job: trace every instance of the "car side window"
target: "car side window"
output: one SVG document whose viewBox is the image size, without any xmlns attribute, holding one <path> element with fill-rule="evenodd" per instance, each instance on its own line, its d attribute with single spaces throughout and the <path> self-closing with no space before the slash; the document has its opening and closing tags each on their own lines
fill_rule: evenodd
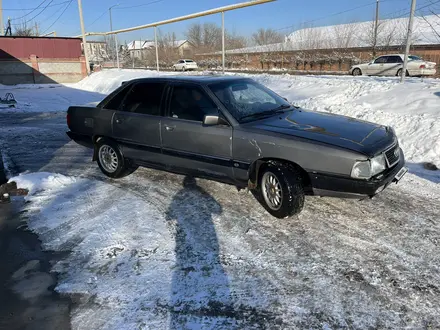
<svg viewBox="0 0 440 330">
<path fill-rule="evenodd" d="M 387 61 L 388 64 L 391 64 L 402 63 L 402 58 L 401 60 L 400 56 L 388 56 Z"/>
<path fill-rule="evenodd" d="M 374 63 L 377 64 L 382 64 L 387 62 L 387 60 L 388 56 L 384 56 L 377 58 Z"/>
<path fill-rule="evenodd" d="M 159 116 L 160 115 L 161 107 L 161 101 L 163 92 L 165 87 L 165 83 L 139 83 L 135 84 L 128 94 L 121 107 L 122 111 Z"/>
<path fill-rule="evenodd" d="M 179 60 L 178 64 L 179 62 L 180 64 L 185 62 L 183 60 Z"/>
<path fill-rule="evenodd" d="M 202 122 L 205 115 L 211 114 L 218 114 L 218 110 L 216 105 L 210 98 L 201 88 L 194 86 L 174 86 L 171 97 L 169 117 Z"/>
<path fill-rule="evenodd" d="M 114 110 L 118 110 L 126 94 L 130 91 L 131 87 L 130 85 L 127 85 L 118 92 L 116 93 L 104 107 L 106 108 L 104 109 Z"/>
</svg>

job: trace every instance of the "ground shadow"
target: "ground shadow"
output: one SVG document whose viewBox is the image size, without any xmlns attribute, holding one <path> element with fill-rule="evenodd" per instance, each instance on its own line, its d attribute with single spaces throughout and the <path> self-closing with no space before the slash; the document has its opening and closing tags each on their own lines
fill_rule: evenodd
<svg viewBox="0 0 440 330">
<path fill-rule="evenodd" d="M 438 96 L 439 98 L 440 96 L 440 92 L 434 92 L 434 95 Z"/>
<path fill-rule="evenodd" d="M 222 214 L 222 207 L 215 199 L 196 183 L 194 178 L 188 176 L 183 179 L 183 188 L 174 196 L 166 214 L 167 224 L 171 229 L 175 238 L 176 263 L 172 281 L 172 289 L 169 308 L 170 316 L 170 329 L 177 329 L 187 328 L 195 324 L 207 326 L 219 323 L 219 319 L 224 318 L 223 322 L 228 322 L 227 317 L 224 313 L 226 306 L 233 306 L 229 288 L 229 279 L 221 263 L 219 253 L 219 244 L 212 216 Z"/>
<path fill-rule="evenodd" d="M 426 165 L 422 163 L 406 163 L 406 165 L 409 169 L 409 172 L 423 179 L 428 180 L 432 182 L 437 184 L 440 183 L 440 170 L 429 170 L 425 168 Z"/>
</svg>

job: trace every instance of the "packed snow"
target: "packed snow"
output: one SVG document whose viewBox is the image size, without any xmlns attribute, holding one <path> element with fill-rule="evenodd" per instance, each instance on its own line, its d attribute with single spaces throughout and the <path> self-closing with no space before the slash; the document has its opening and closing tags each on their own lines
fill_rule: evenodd
<svg viewBox="0 0 440 330">
<path fill-rule="evenodd" d="M 306 199 L 305 209 L 299 216 L 281 221 L 270 217 L 251 194 L 217 182 L 190 178 L 149 169 L 140 169 L 127 178 L 116 180 L 107 179 L 90 160 L 90 151 L 65 138 L 64 110 L 71 104 L 96 103 L 126 80 L 164 74 L 151 71 L 110 70 L 94 74 L 77 84 L 58 86 L 0 87 L 6 91 L 13 91 L 19 102 L 17 109 L 0 115 L 0 141 L 11 172 L 33 171 L 9 179 L 29 191 L 23 211 L 30 229 L 37 233 L 46 249 L 63 252 L 67 256 L 53 266 L 58 275 L 57 292 L 73 296 L 76 303 L 71 313 L 72 329 L 182 329 L 253 329 L 257 328 L 358 329 L 440 328 L 440 258 L 440 184 L 439 171 L 427 171 L 415 163 L 430 161 L 440 166 L 440 126 L 436 119 L 440 117 L 440 80 L 410 78 L 404 86 L 393 78 L 248 75 L 293 102 L 308 109 L 337 113 L 394 126 L 410 166 L 410 173 L 372 200 L 362 201 L 311 197 Z"/>
</svg>

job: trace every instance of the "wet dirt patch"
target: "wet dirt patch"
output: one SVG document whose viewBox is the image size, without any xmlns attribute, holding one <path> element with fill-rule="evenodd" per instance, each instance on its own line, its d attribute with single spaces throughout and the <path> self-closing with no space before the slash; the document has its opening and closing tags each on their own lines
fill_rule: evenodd
<svg viewBox="0 0 440 330">
<path fill-rule="evenodd" d="M 42 250 L 37 235 L 27 230 L 26 222 L 26 213 L 18 211 L 24 203 L 23 199 L 13 198 L 11 203 L 0 203 L 0 265 L 0 280 L 3 284 L 0 288 L 0 329 L 70 329 L 70 316 L 71 302 L 68 297 L 61 297 L 54 291 L 57 281 L 57 275 L 50 272 L 52 263 L 61 257 L 56 254 Z"/>
</svg>

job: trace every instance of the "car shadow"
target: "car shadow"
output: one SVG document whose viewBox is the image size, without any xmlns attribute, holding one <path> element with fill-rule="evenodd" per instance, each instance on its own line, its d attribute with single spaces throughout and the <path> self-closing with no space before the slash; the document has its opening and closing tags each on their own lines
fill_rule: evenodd
<svg viewBox="0 0 440 330">
<path fill-rule="evenodd" d="M 434 92 L 434 95 L 438 96 L 439 98 L 440 96 L 440 92 Z"/>
<path fill-rule="evenodd" d="M 219 252 L 219 244 L 214 224 L 213 217 L 222 213 L 222 207 L 213 197 L 197 184 L 193 177 L 186 176 L 183 181 L 183 188 L 174 195 L 166 213 L 167 225 L 175 238 L 175 254 L 176 260 L 172 278 L 171 293 L 169 308 L 170 318 L 170 329 L 190 328 L 192 323 L 209 327 L 217 324 L 222 317 L 229 326 L 227 312 L 233 310 L 233 305 L 229 285 L 229 279 L 221 263 Z M 212 318 L 212 325 L 209 319 Z"/>
<path fill-rule="evenodd" d="M 432 182 L 437 184 L 440 183 L 440 170 L 429 170 L 425 168 L 426 165 L 422 163 L 406 163 L 406 165 L 409 169 L 409 172 L 423 179 L 428 180 Z"/>
</svg>

